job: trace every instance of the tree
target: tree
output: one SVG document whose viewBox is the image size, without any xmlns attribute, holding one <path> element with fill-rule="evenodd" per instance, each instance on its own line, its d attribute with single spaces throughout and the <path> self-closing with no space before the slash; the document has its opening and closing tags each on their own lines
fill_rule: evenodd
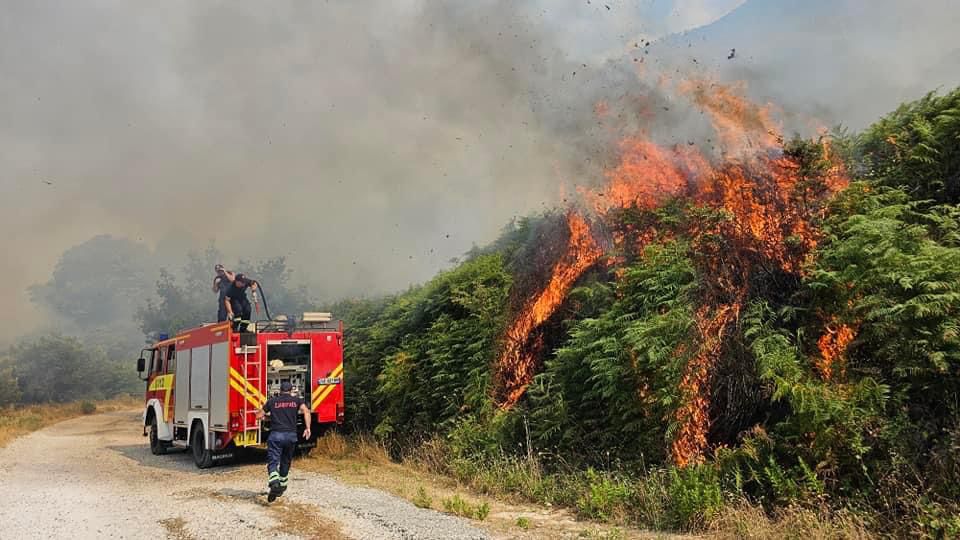
<svg viewBox="0 0 960 540">
<path fill-rule="evenodd" d="M 141 330 L 146 334 L 158 332 L 169 334 L 216 319 L 218 294 L 211 290 L 214 276 L 214 265 L 223 261 L 223 255 L 212 245 L 201 252 L 193 251 L 188 252 L 187 261 L 179 273 L 175 274 L 166 268 L 160 270 L 156 286 L 156 300 L 148 298 L 137 311 L 136 317 L 140 322 Z M 243 273 L 259 282 L 263 288 L 272 315 L 295 314 L 310 310 L 315 304 L 305 287 L 290 284 L 295 274 L 288 267 L 283 256 L 256 261 L 242 261 L 230 269 Z M 259 317 L 266 318 L 264 307 L 260 306 Z"/>
<path fill-rule="evenodd" d="M 118 359 L 109 359 L 101 348 L 87 346 L 76 338 L 50 334 L 16 344 L 10 351 L 10 368 L 12 376 L 16 381 L 22 401 L 27 403 L 64 402 L 82 399 L 97 399 L 109 397 L 135 389 L 135 378 L 132 364 Z"/>
<path fill-rule="evenodd" d="M 266 298 L 267 305 L 274 316 L 281 314 L 292 315 L 298 315 L 305 311 L 309 311 L 314 305 L 308 291 L 304 285 L 293 286 L 291 282 L 295 273 L 287 265 L 285 257 L 280 256 L 253 262 L 241 260 L 236 267 L 242 270 L 246 275 L 258 281 L 262 288 L 262 297 Z"/>
<path fill-rule="evenodd" d="M 21 394 L 19 390 L 18 382 L 14 374 L 14 370 L 9 359 L 0 359 L 0 407 L 14 404 L 19 402 L 21 398 Z"/>
<path fill-rule="evenodd" d="M 45 283 L 31 286 L 29 292 L 32 301 L 54 315 L 58 320 L 67 321 L 81 329 L 87 329 L 123 321 L 132 321 L 137 308 L 152 292 L 152 285 L 158 273 L 153 255 L 145 245 L 128 240 L 102 234 L 67 250 L 61 255 L 50 280 Z"/>
</svg>

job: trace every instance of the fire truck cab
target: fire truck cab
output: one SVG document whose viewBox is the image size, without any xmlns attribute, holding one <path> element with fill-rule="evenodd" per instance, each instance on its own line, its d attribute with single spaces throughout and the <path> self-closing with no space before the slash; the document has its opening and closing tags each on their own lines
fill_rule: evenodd
<svg viewBox="0 0 960 540">
<path fill-rule="evenodd" d="M 333 321 L 329 313 L 306 313 L 298 320 L 257 321 L 241 332 L 230 323 L 206 324 L 160 340 L 143 350 L 136 364 L 141 377 L 146 383 L 143 428 L 153 454 L 161 455 L 173 447 L 190 450 L 198 468 L 207 468 L 219 461 L 233 457 L 239 448 L 265 448 L 269 428 L 269 415 L 260 422 L 254 412 L 279 391 L 281 381 L 291 381 L 296 395 L 302 396 L 311 411 L 312 439 L 302 440 L 303 425 L 299 426 L 299 449 L 309 450 L 329 427 L 344 421 L 342 321 Z"/>
</svg>

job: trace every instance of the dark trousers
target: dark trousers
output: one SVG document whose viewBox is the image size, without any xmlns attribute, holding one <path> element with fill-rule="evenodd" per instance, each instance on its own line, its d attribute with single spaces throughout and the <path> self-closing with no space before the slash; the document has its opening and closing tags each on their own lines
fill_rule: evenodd
<svg viewBox="0 0 960 540">
<path fill-rule="evenodd" d="M 277 432 L 275 431 L 270 433 L 267 443 L 267 459 L 268 483 L 275 481 L 279 481 L 281 488 L 286 488 L 288 480 L 288 475 L 298 437 L 295 432 Z"/>
<path fill-rule="evenodd" d="M 231 306 L 235 317 L 239 317 L 245 321 L 249 321 L 251 316 L 252 310 L 249 300 L 245 295 L 239 299 L 231 299 Z"/>
<path fill-rule="evenodd" d="M 225 305 L 225 299 L 227 298 L 222 293 L 219 297 L 218 306 L 218 316 L 217 321 L 222 322 L 227 320 L 227 311 Z"/>
</svg>

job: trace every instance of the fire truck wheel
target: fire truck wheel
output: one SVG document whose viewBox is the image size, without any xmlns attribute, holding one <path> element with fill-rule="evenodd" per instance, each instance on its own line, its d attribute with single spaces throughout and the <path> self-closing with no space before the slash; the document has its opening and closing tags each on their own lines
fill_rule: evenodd
<svg viewBox="0 0 960 540">
<path fill-rule="evenodd" d="M 152 417 L 151 420 L 149 438 L 150 447 L 152 455 L 162 455 L 166 453 L 168 445 L 158 439 L 158 429 L 156 417 Z"/>
<path fill-rule="evenodd" d="M 201 469 L 205 469 L 211 467 L 213 463 L 211 451 L 206 448 L 204 430 L 199 425 L 194 428 L 193 439 L 191 446 L 194 459 L 196 466 Z"/>
</svg>

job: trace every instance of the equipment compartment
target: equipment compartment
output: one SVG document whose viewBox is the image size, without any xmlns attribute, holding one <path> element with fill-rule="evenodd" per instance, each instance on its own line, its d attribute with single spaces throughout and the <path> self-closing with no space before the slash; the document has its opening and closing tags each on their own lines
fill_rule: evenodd
<svg viewBox="0 0 960 540">
<path fill-rule="evenodd" d="M 289 381 L 293 386 L 293 394 L 303 397 L 308 396 L 310 374 L 311 344 L 310 340 L 286 340 L 277 342 L 267 342 L 267 380 L 266 395 L 270 397 L 280 393 L 280 386 L 283 381 Z"/>
</svg>

